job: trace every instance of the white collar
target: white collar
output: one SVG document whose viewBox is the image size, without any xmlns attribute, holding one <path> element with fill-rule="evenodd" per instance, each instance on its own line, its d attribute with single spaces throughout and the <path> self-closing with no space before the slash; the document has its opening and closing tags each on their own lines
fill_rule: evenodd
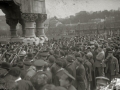
<svg viewBox="0 0 120 90">
<path fill-rule="evenodd" d="M 37 70 L 37 72 L 42 71 L 44 70 Z"/>
<path fill-rule="evenodd" d="M 14 81 L 17 82 L 21 80 L 22 80 L 20 76 L 19 78 Z"/>
</svg>

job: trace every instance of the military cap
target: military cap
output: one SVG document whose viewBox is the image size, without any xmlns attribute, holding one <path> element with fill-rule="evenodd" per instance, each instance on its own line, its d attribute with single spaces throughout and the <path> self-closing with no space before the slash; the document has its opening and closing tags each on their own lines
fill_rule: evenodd
<svg viewBox="0 0 120 90">
<path fill-rule="evenodd" d="M 73 57 L 75 56 L 69 55 L 68 55 L 66 59 L 68 62 L 73 62 L 75 58 Z"/>
<path fill-rule="evenodd" d="M 96 77 L 96 83 L 99 85 L 107 85 L 109 80 L 107 77 L 99 76 L 101 77 Z"/>
<path fill-rule="evenodd" d="M 19 55 L 20 56 L 25 56 L 26 55 L 26 51 L 21 51 Z"/>
<path fill-rule="evenodd" d="M 40 56 L 45 57 L 49 56 L 49 52 L 47 51 L 43 51 L 39 53 Z"/>
<path fill-rule="evenodd" d="M 29 58 L 33 58 L 33 54 L 32 53 L 28 53 L 27 56 Z"/>
<path fill-rule="evenodd" d="M 46 62 L 43 60 L 38 60 L 34 61 L 34 66 L 44 66 Z"/>
<path fill-rule="evenodd" d="M 27 66 L 31 66 L 33 64 L 31 62 L 27 61 L 23 62 L 23 64 Z"/>
<path fill-rule="evenodd" d="M 63 73 L 72 79 L 75 80 L 75 79 L 68 71 L 64 70 L 63 69 Z"/>
</svg>

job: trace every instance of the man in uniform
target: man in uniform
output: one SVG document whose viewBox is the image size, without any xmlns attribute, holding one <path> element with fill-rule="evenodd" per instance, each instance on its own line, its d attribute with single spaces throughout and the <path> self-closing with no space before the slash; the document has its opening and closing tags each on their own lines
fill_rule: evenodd
<svg viewBox="0 0 120 90">
<path fill-rule="evenodd" d="M 87 86 L 87 84 L 86 80 L 87 82 L 86 78 L 86 74 L 85 67 L 83 65 L 83 59 L 81 58 L 77 58 L 77 59 L 79 63 L 78 67 L 76 67 L 76 74 L 77 86 L 77 90 L 86 90 Z"/>
<path fill-rule="evenodd" d="M 76 79 L 65 70 L 63 70 L 63 73 L 60 79 L 60 86 L 64 87 L 68 90 L 76 90 L 74 86 L 72 85 L 72 81 Z"/>
<path fill-rule="evenodd" d="M 108 52 L 108 55 L 105 61 L 106 61 L 107 64 L 105 72 L 106 72 L 108 78 L 111 80 L 117 75 L 118 75 L 119 71 L 119 66 L 118 59 L 117 58 L 113 56 L 113 51 L 112 50 Z"/>
<path fill-rule="evenodd" d="M 96 76 L 104 76 L 105 75 L 104 70 L 104 69 L 106 66 L 104 62 L 105 58 L 105 53 L 102 48 L 102 46 L 99 46 L 98 49 L 98 53 L 96 57 L 95 63 L 95 67 L 98 75 Z"/>
<path fill-rule="evenodd" d="M 39 89 L 43 88 L 49 81 L 50 83 L 51 78 L 52 80 L 52 75 L 50 71 L 44 71 L 44 65 L 47 63 L 43 60 L 36 60 L 34 63 L 35 68 L 36 66 L 36 73 L 32 76 L 30 80 L 36 89 L 36 90 Z M 41 78 L 41 82 L 40 80 Z"/>
</svg>

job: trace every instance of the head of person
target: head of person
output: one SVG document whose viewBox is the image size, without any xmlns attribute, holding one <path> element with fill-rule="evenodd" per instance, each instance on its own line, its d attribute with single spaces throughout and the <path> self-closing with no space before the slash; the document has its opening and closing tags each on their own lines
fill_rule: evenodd
<svg viewBox="0 0 120 90">
<path fill-rule="evenodd" d="M 47 60 L 48 56 L 49 56 L 49 52 L 48 51 L 44 51 L 39 53 L 39 57 L 38 58 L 40 59 Z"/>
<path fill-rule="evenodd" d="M 113 51 L 111 50 L 109 51 L 108 52 L 108 56 L 111 57 L 113 56 Z"/>
<path fill-rule="evenodd" d="M 44 87 L 43 88 L 42 90 L 57 90 L 55 86 L 56 85 L 48 84 Z"/>
<path fill-rule="evenodd" d="M 85 63 L 84 62 L 83 58 L 79 57 L 76 58 L 79 63 L 81 64 Z"/>
<path fill-rule="evenodd" d="M 1 64 L 1 68 L 8 70 L 10 69 L 11 65 L 7 62 L 2 62 Z"/>
<path fill-rule="evenodd" d="M 63 56 L 65 56 L 65 52 L 62 50 L 60 50 L 60 54 L 61 58 Z"/>
<path fill-rule="evenodd" d="M 24 69 L 29 69 L 30 66 L 32 66 L 32 63 L 28 61 L 24 61 L 23 64 Z"/>
<path fill-rule="evenodd" d="M 59 81 L 60 81 L 60 86 L 65 87 L 67 87 L 72 84 L 72 81 L 76 79 L 71 75 L 67 72 L 69 71 L 64 70 L 64 72 L 61 77 Z"/>
<path fill-rule="evenodd" d="M 56 60 L 54 56 L 51 55 L 48 59 L 48 63 L 49 67 L 53 65 Z"/>
<path fill-rule="evenodd" d="M 89 47 L 87 47 L 86 51 L 89 52 L 91 51 L 91 48 Z"/>
<path fill-rule="evenodd" d="M 21 71 L 19 67 L 12 67 L 9 72 L 9 73 L 12 77 L 16 78 L 20 77 Z"/>
<path fill-rule="evenodd" d="M 102 46 L 98 46 L 98 47 L 97 51 L 100 52 L 102 51 L 103 47 Z"/>
<path fill-rule="evenodd" d="M 90 60 L 90 59 L 94 58 L 93 57 L 92 53 L 88 53 L 84 56 L 86 56 L 86 59 Z"/>
<path fill-rule="evenodd" d="M 59 60 L 55 62 L 55 64 L 56 70 L 58 70 L 63 67 L 63 63 Z"/>
<path fill-rule="evenodd" d="M 66 58 L 67 62 L 69 63 L 73 63 L 73 62 L 75 59 L 73 55 L 68 55 Z"/>
<path fill-rule="evenodd" d="M 47 84 L 47 75 L 43 73 L 44 74 L 38 74 L 37 77 L 37 84 L 39 85 L 43 85 Z"/>
<path fill-rule="evenodd" d="M 43 60 L 37 60 L 34 62 L 34 66 L 35 66 L 37 70 L 43 70 L 44 69 L 45 61 Z"/>
</svg>

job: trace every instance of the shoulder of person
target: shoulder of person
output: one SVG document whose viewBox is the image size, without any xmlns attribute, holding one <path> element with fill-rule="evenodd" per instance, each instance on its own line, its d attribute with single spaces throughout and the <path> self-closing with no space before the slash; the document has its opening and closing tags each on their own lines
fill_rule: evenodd
<svg viewBox="0 0 120 90">
<path fill-rule="evenodd" d="M 76 90 L 76 89 L 72 84 L 68 90 Z"/>
</svg>

